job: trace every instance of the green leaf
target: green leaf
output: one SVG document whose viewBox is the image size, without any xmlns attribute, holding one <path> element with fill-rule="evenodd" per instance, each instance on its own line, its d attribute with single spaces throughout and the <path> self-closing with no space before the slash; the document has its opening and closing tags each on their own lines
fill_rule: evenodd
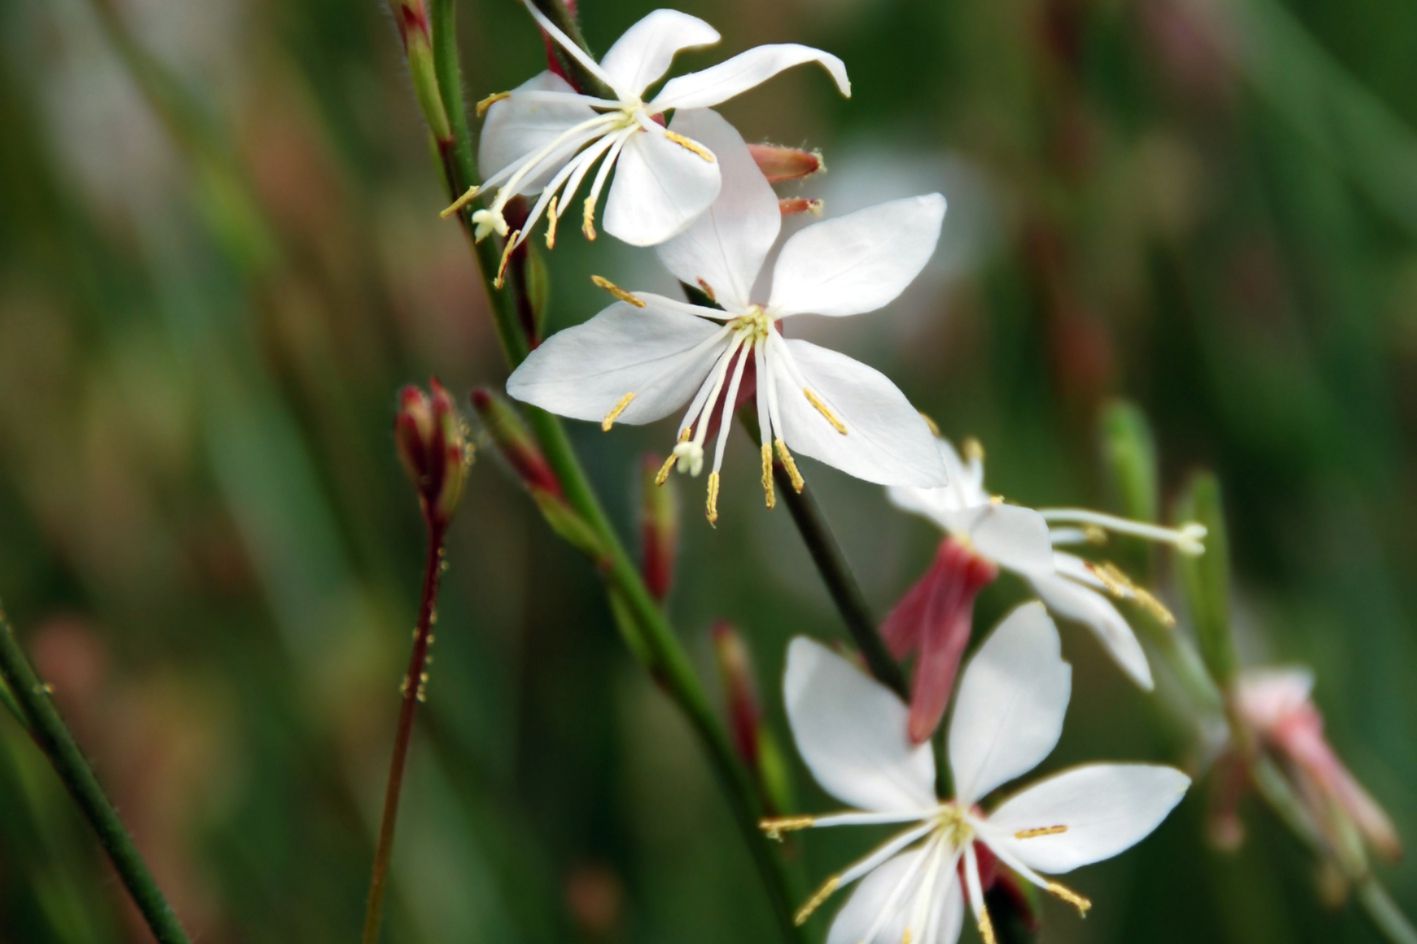
<svg viewBox="0 0 1417 944">
<path fill-rule="evenodd" d="M 1189 612 L 1197 633 L 1203 658 L 1213 677 L 1225 688 L 1236 670 L 1237 661 L 1229 617 L 1229 552 L 1220 485 L 1213 473 L 1205 471 L 1195 475 L 1177 507 L 1178 520 L 1197 521 L 1207 528 L 1206 553 L 1196 556 L 1180 556 L 1178 566 Z"/>
</svg>

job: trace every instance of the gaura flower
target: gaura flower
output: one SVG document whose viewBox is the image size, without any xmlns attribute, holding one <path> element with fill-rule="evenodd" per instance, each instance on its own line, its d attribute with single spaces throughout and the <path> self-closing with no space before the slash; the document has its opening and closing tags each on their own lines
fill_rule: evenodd
<svg viewBox="0 0 1417 944">
<path fill-rule="evenodd" d="M 478 241 L 493 232 L 508 237 L 502 265 L 545 214 L 547 246 L 554 246 L 557 225 L 591 171 L 599 163 L 582 208 L 582 229 L 587 239 L 595 239 L 595 210 L 613 168 L 617 168 L 606 199 L 604 229 L 630 245 L 653 246 L 678 234 L 709 207 L 719 192 L 721 182 L 716 151 L 684 127 L 666 128 L 660 116 L 669 111 L 709 108 L 743 93 L 788 68 L 813 61 L 824 66 L 843 95 L 850 96 L 850 83 L 840 58 L 796 43 L 759 46 L 705 70 L 673 78 L 646 102 L 646 90 L 664 74 L 677 51 L 718 43 L 719 33 L 699 18 L 664 8 L 650 13 L 629 29 L 597 64 L 528 1 L 522 0 L 540 27 L 576 61 L 613 92 L 614 99 L 578 93 L 568 82 L 548 70 L 512 91 L 487 97 L 477 107 L 487 117 L 480 143 L 479 166 L 494 172 L 445 211 L 445 216 L 493 187 L 497 192 L 489 205 L 471 216 Z M 513 196 L 540 193 L 521 229 L 511 233 L 502 211 Z"/>
<path fill-rule="evenodd" d="M 1058 548 L 1105 540 L 1108 531 L 1168 544 L 1187 554 L 1202 554 L 1205 527 L 1192 522 L 1173 529 L 1076 508 L 1032 509 L 1004 502 L 984 489 L 983 448 L 974 440 L 966 441 L 963 459 L 947 439 L 938 438 L 938 449 L 950 480 L 945 487 L 929 489 L 893 487 L 887 493 L 894 505 L 930 519 L 947 534 L 934 567 L 909 591 L 882 626 L 882 633 L 897 658 L 919 649 L 911 725 L 919 740 L 928 737 L 940 718 L 969 628 L 968 609 L 980 584 L 979 572 L 996 566 L 1021 576 L 1055 615 L 1080 622 L 1093 631 L 1118 665 L 1141 689 L 1152 690 L 1153 682 L 1146 656 L 1129 625 L 1107 596 L 1134 601 L 1169 625 L 1175 619 L 1149 591 L 1136 585 L 1116 565 L 1095 563 Z M 949 671 L 925 672 L 926 666 L 943 664 Z M 961 621 L 956 611 L 963 607 L 966 618 Z"/>
<path fill-rule="evenodd" d="M 1033 603 L 1013 611 L 986 640 L 963 673 L 946 744 L 956 797 L 945 802 L 936 798 L 934 755 L 930 744 L 916 744 L 907 736 L 907 708 L 893 693 L 820 644 L 799 636 L 790 645 L 783 689 L 788 716 L 801 755 L 822 788 L 853 809 L 849 812 L 763 821 L 763 828 L 774 838 L 789 830 L 831 826 L 897 824 L 903 830 L 826 882 L 796 916 L 800 925 L 834 892 L 860 882 L 833 922 L 827 944 L 951 944 L 958 939 L 967 899 L 985 944 L 995 944 L 993 925 L 985 908 L 980 846 L 1018 876 L 1086 912 L 1091 902 L 1048 877 L 1115 856 L 1150 834 L 1182 798 L 1191 780 L 1174 768 L 1142 764 L 1092 764 L 1072 768 L 1017 792 L 985 813 L 978 804 L 990 791 L 1039 765 L 1057 743 L 1070 694 L 1070 667 L 1062 660 L 1056 629 L 1041 604 Z"/>
<path fill-rule="evenodd" d="M 700 287 L 720 308 L 692 304 L 641 291 L 628 292 L 597 276 L 593 280 L 620 300 L 585 323 L 557 333 L 533 352 L 507 381 L 510 395 L 565 417 L 599 421 L 607 432 L 617 422 L 641 424 L 660 419 L 690 401 L 679 425 L 678 442 L 659 474 L 661 483 L 675 465 L 693 475 L 701 473 L 710 426 L 718 425 L 708 483 L 707 518 L 716 522 L 719 478 L 733 410 L 747 373 L 752 379 L 761 439 L 762 483 L 768 508 L 775 504 L 772 470 L 774 451 L 799 492 L 804 484 L 792 452 L 803 453 L 860 478 L 881 484 L 927 486 L 944 484 L 945 471 L 925 421 L 886 376 L 854 360 L 805 341 L 781 337 L 780 322 L 801 313 L 843 317 L 873 311 L 892 301 L 922 270 L 937 241 L 946 205 L 938 193 L 899 200 L 805 227 L 783 244 L 766 285 L 755 288 L 782 225 L 777 200 L 736 131 L 713 111 L 681 112 L 674 122 L 719 154 L 724 187 L 716 203 L 686 232 L 658 249 L 662 262 L 682 282 Z"/>
</svg>

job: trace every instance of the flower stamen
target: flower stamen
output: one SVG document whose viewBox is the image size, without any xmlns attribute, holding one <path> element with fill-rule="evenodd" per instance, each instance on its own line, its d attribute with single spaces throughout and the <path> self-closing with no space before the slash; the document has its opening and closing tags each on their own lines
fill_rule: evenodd
<svg viewBox="0 0 1417 944">
<path fill-rule="evenodd" d="M 489 95 L 478 101 L 475 106 L 475 114 L 478 119 L 482 119 L 493 105 L 510 97 L 511 93 L 508 91 L 500 91 Z"/>
<path fill-rule="evenodd" d="M 992 923 L 987 911 L 981 910 L 978 917 L 978 929 L 981 937 L 986 944 L 997 944 L 997 940 Z"/>
<path fill-rule="evenodd" d="M 816 823 L 816 818 L 812 816 L 789 816 L 791 817 L 768 818 L 760 820 L 758 825 L 768 839 L 775 841 L 782 841 L 784 833 L 812 828 Z"/>
<path fill-rule="evenodd" d="M 709 163 L 716 163 L 715 155 L 696 141 L 673 131 L 666 130 L 662 133 L 666 139 L 687 150 Z"/>
<path fill-rule="evenodd" d="M 765 497 L 765 504 L 768 509 L 774 508 L 776 503 L 772 469 L 773 459 L 771 446 L 766 442 L 761 445 L 761 482 Z"/>
<path fill-rule="evenodd" d="M 1107 591 L 1117 598 L 1131 600 L 1148 612 L 1162 624 L 1169 627 L 1174 626 L 1176 622 L 1174 615 L 1149 591 L 1137 585 L 1122 571 L 1116 565 L 1109 562 L 1100 564 L 1089 561 L 1084 563 L 1089 571 L 1101 581 Z"/>
<path fill-rule="evenodd" d="M 718 471 L 712 471 L 709 476 L 707 482 L 706 516 L 710 526 L 715 526 L 718 519 L 717 501 L 720 487 L 720 475 Z"/>
<path fill-rule="evenodd" d="M 1069 829 L 1066 825 L 1054 825 L 1052 826 L 1041 827 L 1019 830 L 1014 834 L 1014 838 L 1020 840 L 1063 834 Z"/>
<path fill-rule="evenodd" d="M 547 227 L 545 237 L 546 245 L 548 250 L 554 249 L 555 245 L 556 232 L 559 221 L 559 195 L 554 195 L 550 200 L 547 211 Z"/>
<path fill-rule="evenodd" d="M 1059 883 L 1050 881 L 1043 887 L 1046 891 L 1077 908 L 1080 916 L 1085 918 L 1092 905 L 1091 901 Z"/>
<path fill-rule="evenodd" d="M 624 411 L 630 404 L 636 396 L 636 393 L 632 391 L 623 395 L 606 415 L 602 421 L 601 426 L 603 431 L 608 432 L 612 429 L 615 421 Z"/>
<path fill-rule="evenodd" d="M 482 190 L 479 186 L 474 185 L 469 187 L 467 190 L 439 213 L 440 218 L 445 219 L 453 215 L 475 199 Z"/>
<path fill-rule="evenodd" d="M 840 883 L 838 876 L 831 876 L 823 884 L 799 909 L 794 916 L 794 924 L 800 926 L 806 923 L 815 911 L 831 897 L 839 887 Z"/>
<path fill-rule="evenodd" d="M 642 309 L 646 307 L 646 303 L 641 299 L 600 275 L 592 275 L 591 280 L 594 285 L 607 292 L 620 301 Z"/>
<path fill-rule="evenodd" d="M 833 427 L 840 435 L 847 435 L 847 428 L 833 413 L 812 389 L 804 387 L 803 392 L 806 398 Z"/>
<path fill-rule="evenodd" d="M 509 264 L 511 256 L 518 246 L 518 239 L 521 234 L 521 230 L 515 230 L 506 238 L 506 245 L 502 254 L 494 281 L 494 288 L 501 289 L 505 283 L 505 274 Z"/>
<path fill-rule="evenodd" d="M 779 438 L 774 440 L 774 445 L 779 459 L 787 471 L 795 492 L 801 493 L 805 486 L 805 482 L 798 469 L 794 459 L 783 440 Z"/>
</svg>

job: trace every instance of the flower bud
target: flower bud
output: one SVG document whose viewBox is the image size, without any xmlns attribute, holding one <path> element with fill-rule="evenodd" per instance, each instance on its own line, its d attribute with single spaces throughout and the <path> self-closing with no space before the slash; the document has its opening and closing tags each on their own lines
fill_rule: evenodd
<svg viewBox="0 0 1417 944">
<path fill-rule="evenodd" d="M 770 183 L 776 183 L 803 179 L 825 170 L 824 160 L 820 151 L 808 151 L 803 149 L 765 143 L 749 144 L 749 151 L 759 168 Z"/>
<path fill-rule="evenodd" d="M 437 84 L 431 40 L 430 24 L 424 0 L 397 0 L 392 5 L 403 43 L 417 100 L 433 135 L 441 145 L 452 140 L 451 126 Z"/>
<path fill-rule="evenodd" d="M 791 795 L 786 764 L 769 727 L 764 725 L 751 656 L 737 631 L 727 621 L 720 621 L 712 628 L 712 638 L 719 675 L 724 691 L 730 730 L 735 749 L 754 779 L 767 814 L 795 807 Z"/>
<path fill-rule="evenodd" d="M 396 449 L 416 488 L 424 514 L 431 524 L 446 526 L 460 498 L 471 457 L 471 447 L 467 444 L 462 419 L 453 406 L 452 398 L 436 379 L 431 379 L 429 394 L 411 384 L 402 390 L 394 430 Z"/>
<path fill-rule="evenodd" d="M 533 438 L 518 414 L 502 397 L 485 388 L 476 388 L 471 395 L 472 405 L 484 428 L 499 452 L 526 487 L 536 495 L 561 497 L 563 493 L 559 481 Z"/>
<path fill-rule="evenodd" d="M 824 201 L 820 199 L 799 198 L 786 198 L 778 200 L 780 214 L 785 217 L 789 216 L 807 214 L 818 217 L 822 215 L 824 207 Z"/>
<path fill-rule="evenodd" d="M 642 502 L 641 509 L 642 571 L 647 588 L 657 601 L 664 602 L 671 587 L 678 554 L 679 522 L 677 491 L 671 479 L 660 485 L 656 483 L 663 462 L 658 456 L 646 455 L 642 464 L 641 485 Z"/>
</svg>

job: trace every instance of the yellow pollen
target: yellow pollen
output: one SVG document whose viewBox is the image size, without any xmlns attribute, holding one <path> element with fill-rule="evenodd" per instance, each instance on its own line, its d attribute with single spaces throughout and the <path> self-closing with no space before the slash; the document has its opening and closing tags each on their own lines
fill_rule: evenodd
<svg viewBox="0 0 1417 944">
<path fill-rule="evenodd" d="M 971 436 L 966 438 L 962 445 L 965 458 L 970 461 L 978 461 L 983 462 L 985 458 L 985 452 L 981 442 L 976 438 Z"/>
<path fill-rule="evenodd" d="M 597 237 L 593 219 L 595 211 L 594 197 L 587 197 L 583 204 L 583 214 L 582 231 L 586 239 L 590 241 L 595 241 Z"/>
<path fill-rule="evenodd" d="M 1046 891 L 1077 908 L 1080 916 L 1085 917 L 1092 904 L 1090 900 L 1056 882 L 1049 882 L 1045 887 Z"/>
<path fill-rule="evenodd" d="M 765 504 L 768 509 L 774 508 L 776 503 L 773 479 L 772 460 L 772 447 L 764 442 L 761 447 L 761 482 L 765 496 Z"/>
<path fill-rule="evenodd" d="M 794 817 L 771 818 L 760 820 L 759 827 L 769 840 L 781 841 L 784 833 L 810 828 L 815 825 L 815 818 L 811 816 L 792 816 Z"/>
<path fill-rule="evenodd" d="M 1091 544 L 1100 546 L 1106 544 L 1108 540 L 1107 532 L 1103 529 L 1095 525 L 1088 525 L 1083 528 L 1083 534 L 1086 541 Z"/>
<path fill-rule="evenodd" d="M 902 938 L 902 944 L 911 944 L 913 939 L 912 932 L 908 927 L 903 933 Z"/>
<path fill-rule="evenodd" d="M 515 230 L 507 237 L 506 246 L 502 254 L 494 282 L 494 288 L 501 289 L 505 283 L 505 275 L 511 256 L 517 245 L 517 241 L 521 234 L 521 230 Z"/>
<path fill-rule="evenodd" d="M 1067 832 L 1068 827 L 1064 825 L 1055 825 L 1051 826 L 1020 830 L 1015 833 L 1015 838 L 1021 840 L 1061 834 Z"/>
<path fill-rule="evenodd" d="M 558 194 L 552 197 L 548 204 L 547 215 L 548 222 L 545 239 L 548 250 L 554 249 L 555 245 L 556 232 L 559 220 Z"/>
<path fill-rule="evenodd" d="M 677 454 L 671 453 L 662 465 L 656 475 L 654 481 L 657 486 L 663 486 L 666 482 L 670 473 L 674 467 L 677 461 Z"/>
<path fill-rule="evenodd" d="M 606 415 L 602 421 L 602 430 L 606 432 L 610 431 L 615 421 L 624 411 L 635 397 L 636 393 L 632 391 L 625 394 L 612 408 Z"/>
<path fill-rule="evenodd" d="M 1116 564 L 1087 562 L 1086 566 L 1103 584 L 1106 590 L 1115 597 L 1132 600 L 1165 626 L 1172 627 L 1176 623 L 1174 615 L 1149 591 L 1136 585 Z"/>
<path fill-rule="evenodd" d="M 682 147 L 709 163 L 717 163 L 714 154 L 698 142 L 672 131 L 665 130 L 664 135 L 669 141 Z"/>
<path fill-rule="evenodd" d="M 699 287 L 711 302 L 716 302 L 716 296 L 710 284 L 701 277 L 696 280 Z"/>
<path fill-rule="evenodd" d="M 505 91 L 490 94 L 477 102 L 475 108 L 476 118 L 481 119 L 485 116 L 487 111 L 495 104 L 510 97 L 511 92 Z"/>
<path fill-rule="evenodd" d="M 787 471 L 795 492 L 801 493 L 806 485 L 798 469 L 794 459 L 782 439 L 778 438 L 773 441 L 779 459 Z"/>
<path fill-rule="evenodd" d="M 941 431 L 937 422 L 929 415 L 923 412 L 919 412 L 919 414 L 926 424 L 931 434 L 937 437 L 941 436 Z"/>
<path fill-rule="evenodd" d="M 807 399 L 836 430 L 840 435 L 847 435 L 847 430 L 845 426 L 831 411 L 812 389 L 803 387 L 803 393 Z"/>
<path fill-rule="evenodd" d="M 477 186 L 470 186 L 463 194 L 458 197 L 448 206 L 439 212 L 439 216 L 444 219 L 448 218 L 456 213 L 477 197 L 481 189 Z"/>
<path fill-rule="evenodd" d="M 986 944 L 997 944 L 997 940 L 992 923 L 987 911 L 981 910 L 978 920 L 978 928 L 981 937 Z"/>
<path fill-rule="evenodd" d="M 719 473 L 715 471 L 709 475 L 707 483 L 706 517 L 711 526 L 715 526 L 718 519 L 717 501 L 719 492 L 720 482 Z"/>
<path fill-rule="evenodd" d="M 799 926 L 804 925 L 811 916 L 839 887 L 839 879 L 835 876 L 831 876 L 827 880 L 797 912 L 794 918 L 794 923 Z"/>
<path fill-rule="evenodd" d="M 620 301 L 642 309 L 646 307 L 645 302 L 612 282 L 598 275 L 592 275 L 591 280 L 596 286 L 607 292 Z"/>
</svg>

